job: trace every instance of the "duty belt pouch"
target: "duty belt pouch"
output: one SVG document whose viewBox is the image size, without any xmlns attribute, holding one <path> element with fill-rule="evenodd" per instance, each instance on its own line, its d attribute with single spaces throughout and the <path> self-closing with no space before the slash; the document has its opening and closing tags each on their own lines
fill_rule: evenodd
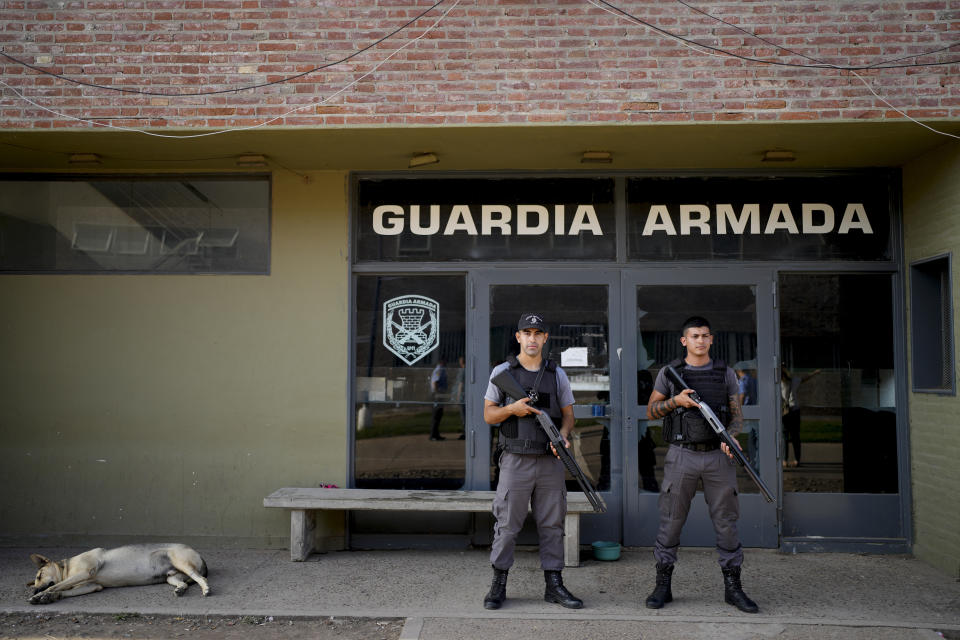
<svg viewBox="0 0 960 640">
<path fill-rule="evenodd" d="M 539 455 L 547 453 L 549 449 L 549 442 L 545 443 L 534 440 L 529 440 L 510 438 L 501 438 L 501 446 L 505 452 L 516 454 Z"/>
<path fill-rule="evenodd" d="M 696 410 L 686 410 L 680 418 L 682 424 L 683 442 L 690 443 L 703 443 L 716 440 L 718 437 L 701 413 Z"/>
</svg>

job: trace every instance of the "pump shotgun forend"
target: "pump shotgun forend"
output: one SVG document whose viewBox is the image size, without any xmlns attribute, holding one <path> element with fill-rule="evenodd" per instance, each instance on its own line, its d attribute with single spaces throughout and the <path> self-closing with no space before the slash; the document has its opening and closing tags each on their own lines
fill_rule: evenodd
<svg viewBox="0 0 960 640">
<path fill-rule="evenodd" d="M 548 414 L 543 410 L 533 416 L 547 435 L 558 457 L 572 477 L 576 480 L 590 503 L 593 507 L 595 512 L 603 514 L 606 510 L 606 505 L 601 496 L 594 488 L 566 447 L 564 438 Z M 492 378 L 492 382 L 507 396 L 515 400 L 528 397 L 528 394 L 507 369 Z"/>
<path fill-rule="evenodd" d="M 697 393 L 693 392 L 688 396 L 696 402 L 701 413 L 714 431 L 728 447 L 737 462 L 758 487 L 767 502 L 774 502 L 775 500 L 771 492 L 746 459 L 738 444 L 725 428 L 722 423 L 710 407 L 701 399 Z M 690 388 L 672 365 L 666 365 L 666 375 L 679 391 Z"/>
</svg>

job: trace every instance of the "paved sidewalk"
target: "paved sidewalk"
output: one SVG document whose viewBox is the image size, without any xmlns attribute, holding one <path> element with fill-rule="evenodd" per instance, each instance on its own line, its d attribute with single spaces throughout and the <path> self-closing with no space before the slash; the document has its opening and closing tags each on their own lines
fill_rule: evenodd
<svg viewBox="0 0 960 640">
<path fill-rule="evenodd" d="M 508 582 L 508 600 L 503 609 L 491 613 L 481 607 L 492 574 L 485 550 L 421 550 L 338 552 L 313 556 L 305 563 L 292 563 L 286 551 L 200 549 L 207 563 L 213 595 L 203 599 L 195 585 L 179 599 L 168 585 L 112 589 L 43 606 L 28 605 L 26 584 L 36 572 L 27 555 L 35 550 L 58 560 L 85 549 L 0 549 L 0 611 L 213 615 L 405 617 L 404 639 L 524 637 L 549 630 L 552 640 L 636 638 L 841 638 L 845 640 L 960 637 L 960 582 L 916 560 L 905 556 L 838 554 L 784 554 L 769 550 L 747 550 L 743 576 L 745 590 L 761 607 L 759 615 L 744 614 L 723 602 L 722 578 L 711 549 L 683 549 L 674 576 L 674 602 L 655 612 L 642 606 L 655 578 L 650 549 L 626 549 L 618 562 L 596 562 L 585 551 L 583 566 L 563 571 L 567 587 L 586 602 L 586 609 L 573 611 L 543 602 L 543 580 L 535 551 L 520 551 Z"/>
</svg>

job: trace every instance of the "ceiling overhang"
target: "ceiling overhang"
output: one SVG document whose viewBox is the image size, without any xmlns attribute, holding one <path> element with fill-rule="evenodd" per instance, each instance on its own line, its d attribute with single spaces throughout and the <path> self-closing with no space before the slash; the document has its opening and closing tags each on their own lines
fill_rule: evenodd
<svg viewBox="0 0 960 640">
<path fill-rule="evenodd" d="M 145 171 L 158 172 L 254 170 L 255 166 L 244 166 L 241 156 L 266 156 L 269 165 L 300 171 L 340 170 L 359 171 L 407 171 L 413 155 L 434 154 L 439 161 L 417 167 L 416 171 L 505 170 L 678 170 L 719 169 L 780 171 L 899 166 L 941 145 L 956 142 L 909 121 L 875 122 L 724 123 L 616 125 L 469 126 L 459 127 L 274 128 L 177 139 L 150 136 L 137 132 L 102 130 L 8 130 L 0 132 L 0 171 Z M 585 152 L 608 152 L 611 159 L 603 164 L 583 163 Z M 930 123 L 941 131 L 960 135 L 960 121 Z M 771 155 L 781 161 L 764 161 L 764 153 L 770 151 L 793 153 Z M 198 132 L 162 130 L 163 135 L 190 135 Z M 79 154 L 97 154 L 78 162 Z"/>
</svg>

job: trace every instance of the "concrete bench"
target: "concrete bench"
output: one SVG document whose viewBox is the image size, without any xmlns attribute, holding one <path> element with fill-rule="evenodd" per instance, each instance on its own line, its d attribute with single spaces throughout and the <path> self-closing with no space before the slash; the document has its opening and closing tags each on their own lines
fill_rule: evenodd
<svg viewBox="0 0 960 640">
<path fill-rule="evenodd" d="M 447 491 L 348 489 L 314 488 L 281 488 L 264 498 L 264 506 L 290 509 L 291 516 L 291 531 L 290 552 L 292 561 L 304 561 L 313 550 L 314 510 L 366 510 L 491 512 L 495 491 Z M 567 498 L 567 513 L 565 517 L 565 538 L 564 545 L 565 565 L 571 567 L 579 566 L 580 513 L 593 513 L 593 509 L 583 492 L 569 492 Z"/>
</svg>

